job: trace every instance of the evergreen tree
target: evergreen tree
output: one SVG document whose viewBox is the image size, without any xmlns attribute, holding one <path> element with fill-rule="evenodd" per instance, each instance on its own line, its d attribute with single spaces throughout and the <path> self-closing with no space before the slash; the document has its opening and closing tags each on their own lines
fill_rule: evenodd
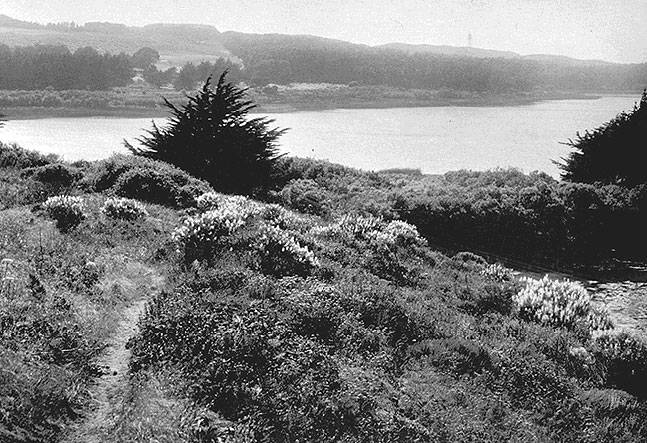
<svg viewBox="0 0 647 443">
<path fill-rule="evenodd" d="M 562 170 L 562 178 L 568 181 L 590 183 L 600 182 L 631 186 L 647 183 L 647 91 L 644 91 L 639 104 L 635 105 L 633 111 L 621 113 L 605 124 L 591 131 L 587 131 L 582 135 L 577 132 L 575 141 L 571 140 L 564 144 L 576 149 L 563 159 L 564 163 L 557 163 Z"/>
<path fill-rule="evenodd" d="M 284 133 L 286 129 L 270 128 L 272 121 L 266 118 L 248 118 L 248 112 L 256 106 L 245 98 L 246 90 L 225 81 L 227 70 L 220 77 L 214 91 L 208 78 L 201 90 L 194 96 L 187 96 L 189 102 L 185 105 L 177 107 L 165 99 L 166 105 L 172 113 L 167 126 L 159 127 L 153 123 L 153 130 L 147 131 L 148 135 L 137 139 L 144 147 L 134 147 L 126 141 L 126 147 L 137 155 L 168 162 L 210 182 L 215 189 L 225 193 L 256 194 L 270 188 L 276 160 L 280 157 L 276 143 L 277 139 Z"/>
</svg>

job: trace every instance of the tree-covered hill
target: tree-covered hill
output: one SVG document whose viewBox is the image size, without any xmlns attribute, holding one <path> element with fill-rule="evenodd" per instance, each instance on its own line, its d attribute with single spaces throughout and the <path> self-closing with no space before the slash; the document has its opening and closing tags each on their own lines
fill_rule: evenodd
<svg viewBox="0 0 647 443">
<path fill-rule="evenodd" d="M 586 61 L 547 55 L 522 57 L 512 53 L 476 49 L 426 46 L 414 48 L 410 45 L 394 44 L 381 47 L 374 47 L 312 36 L 272 34 L 249 34 L 230 31 L 221 33 L 214 27 L 205 25 L 180 25 L 160 24 L 137 27 L 108 23 L 88 23 L 81 26 L 71 23 L 41 25 L 15 20 L 5 16 L 0 19 L 0 44 L 11 46 L 25 46 L 37 44 L 63 45 L 73 49 L 90 45 L 100 51 L 133 53 L 143 47 L 151 47 L 160 53 L 159 67 L 182 66 L 189 62 L 214 61 L 221 57 L 226 57 L 242 65 L 246 74 L 245 80 L 257 84 L 316 83 L 321 82 L 343 84 L 354 82 L 365 85 L 384 85 L 401 88 L 448 89 L 491 93 L 541 91 L 617 92 L 637 92 L 647 84 L 647 64 L 621 64 Z"/>
</svg>

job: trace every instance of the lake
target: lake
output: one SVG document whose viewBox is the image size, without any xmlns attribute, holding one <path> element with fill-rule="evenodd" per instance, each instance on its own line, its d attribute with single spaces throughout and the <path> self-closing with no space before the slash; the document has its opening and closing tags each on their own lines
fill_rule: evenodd
<svg viewBox="0 0 647 443">
<path fill-rule="evenodd" d="M 269 114 L 277 126 L 291 128 L 281 139 L 281 149 L 291 155 L 316 158 L 368 170 L 377 170 L 396 167 L 420 168 L 424 173 L 439 173 L 460 169 L 480 170 L 501 167 L 516 167 L 528 172 L 538 169 L 558 177 L 558 170 L 551 160 L 558 160 L 569 152 L 569 148 L 559 143 L 575 137 L 576 132 L 597 127 L 621 112 L 631 110 L 638 96 L 608 96 L 594 100 L 570 100 L 550 101 L 521 106 L 483 107 L 432 107 L 377 109 L 348 109 Z M 115 152 L 125 152 L 122 143 L 123 138 L 132 141 L 152 125 L 150 119 L 89 117 L 85 118 L 53 118 L 9 121 L 0 131 L 0 141 L 15 142 L 26 148 L 57 154 L 70 161 L 81 159 L 93 160 L 106 157 Z M 165 119 L 155 119 L 160 125 Z"/>
</svg>

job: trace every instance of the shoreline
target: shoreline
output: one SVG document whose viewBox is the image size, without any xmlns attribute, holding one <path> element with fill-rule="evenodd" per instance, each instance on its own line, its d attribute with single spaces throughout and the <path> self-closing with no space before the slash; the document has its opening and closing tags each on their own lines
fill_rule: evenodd
<svg viewBox="0 0 647 443">
<path fill-rule="evenodd" d="M 329 111 L 347 109 L 382 109 L 405 108 L 438 107 L 490 107 L 523 106 L 548 101 L 571 100 L 593 100 L 608 96 L 634 95 L 621 93 L 613 94 L 557 93 L 553 94 L 526 96 L 522 95 L 514 96 L 488 96 L 480 98 L 434 98 L 426 99 L 402 98 L 354 99 L 350 97 L 327 97 L 323 99 L 316 98 L 299 100 L 270 100 L 256 99 L 258 106 L 249 113 L 254 114 L 274 114 L 298 112 Z M 47 107 L 15 106 L 1 108 L 0 110 L 8 120 L 29 120 L 55 118 L 155 118 L 163 118 L 168 116 L 168 109 L 160 107 L 134 107 L 130 106 L 105 108 L 71 107 Z"/>
</svg>

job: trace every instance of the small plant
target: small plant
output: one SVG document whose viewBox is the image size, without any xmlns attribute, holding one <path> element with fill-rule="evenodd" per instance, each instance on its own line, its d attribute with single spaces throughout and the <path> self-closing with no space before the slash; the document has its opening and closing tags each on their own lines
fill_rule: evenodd
<svg viewBox="0 0 647 443">
<path fill-rule="evenodd" d="M 85 207 L 83 201 L 80 197 L 62 195 L 48 198 L 43 205 L 43 208 L 50 218 L 54 219 L 58 228 L 62 231 L 66 232 L 77 226 L 86 218 L 85 211 Z"/>
<path fill-rule="evenodd" d="M 148 214 L 144 206 L 138 201 L 126 198 L 108 198 L 105 202 L 101 209 L 102 214 L 114 219 L 119 219 L 132 221 L 147 216 Z"/>
<path fill-rule="evenodd" d="M 601 328 L 608 329 L 610 325 L 607 314 L 601 309 L 595 308 L 592 304 L 590 296 L 584 287 L 576 282 L 552 280 L 546 276 L 541 279 L 523 278 L 522 282 L 525 286 L 514 298 L 521 316 L 546 325 L 571 328 L 583 321 L 590 329 Z"/>
<path fill-rule="evenodd" d="M 319 262 L 314 253 L 304 246 L 301 246 L 294 237 L 287 232 L 274 226 L 266 226 L 263 230 L 261 236 L 256 244 L 256 248 L 261 258 L 261 267 L 264 273 L 278 276 L 297 275 L 308 275 L 313 268 L 319 266 Z"/>
</svg>

